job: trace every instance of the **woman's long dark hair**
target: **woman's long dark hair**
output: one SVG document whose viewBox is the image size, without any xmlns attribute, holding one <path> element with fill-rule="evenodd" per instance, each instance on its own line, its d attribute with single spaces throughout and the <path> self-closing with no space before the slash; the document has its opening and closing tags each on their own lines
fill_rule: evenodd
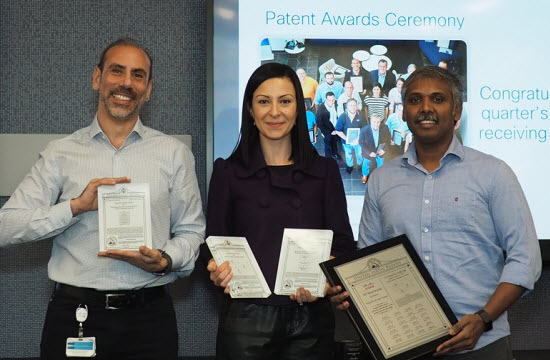
<svg viewBox="0 0 550 360">
<path fill-rule="evenodd" d="M 291 153 L 290 158 L 295 164 L 299 164 L 305 168 L 310 166 L 313 156 L 314 149 L 310 141 L 308 130 L 304 99 L 300 82 L 294 70 L 290 67 L 286 65 L 277 63 L 267 63 L 257 68 L 253 73 L 249 79 L 245 90 L 242 108 L 242 119 L 239 140 L 229 159 L 241 163 L 243 166 L 248 167 L 250 154 L 259 143 L 259 132 L 257 128 L 254 124 L 254 120 L 251 114 L 253 94 L 256 90 L 263 82 L 272 78 L 286 78 L 290 80 L 294 87 L 296 95 L 297 115 L 296 124 L 291 131 Z"/>
</svg>

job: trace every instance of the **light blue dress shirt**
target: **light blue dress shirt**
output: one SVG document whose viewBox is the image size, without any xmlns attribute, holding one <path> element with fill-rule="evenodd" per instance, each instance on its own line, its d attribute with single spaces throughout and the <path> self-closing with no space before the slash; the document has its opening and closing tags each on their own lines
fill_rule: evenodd
<svg viewBox="0 0 550 360">
<path fill-rule="evenodd" d="M 102 290 L 133 289 L 163 285 L 188 274 L 193 270 L 199 246 L 204 240 L 205 223 L 192 153 L 184 144 L 169 136 L 145 126 L 138 120 L 133 130 L 119 149 L 114 147 L 100 128 L 96 117 L 90 126 L 82 129 L 63 139 L 52 141 L 40 155 L 39 159 L 8 201 L 0 211 L 0 246 L 7 246 L 54 237 L 51 257 L 48 266 L 49 277 L 54 281 L 71 285 Z M 73 218 L 70 206 L 70 200 L 79 196 L 92 178 L 128 176 L 135 183 L 148 183 L 151 191 L 151 205 L 153 248 L 164 249 L 173 259 L 173 272 L 163 276 L 156 276 L 126 262 L 97 256 L 99 250 L 98 211 L 88 211 Z"/>
<path fill-rule="evenodd" d="M 402 133 L 403 131 L 407 131 L 407 135 L 410 131 L 406 122 L 402 119 L 400 119 L 398 113 L 394 113 L 390 115 L 389 114 L 386 124 L 388 126 L 390 133 L 390 134 L 393 138 L 393 130 L 397 130 Z"/>
<path fill-rule="evenodd" d="M 438 169 L 430 173 L 418 162 L 414 142 L 405 154 L 389 162 L 371 174 L 368 182 L 360 224 L 358 247 L 364 247 L 401 234 L 406 234 L 458 319 L 467 314 L 472 314 L 483 307 L 501 282 L 511 283 L 532 290 L 541 272 L 541 260 L 538 240 L 529 208 L 521 187 L 513 171 L 502 160 L 461 145 L 455 136 Z M 510 334 L 506 312 L 494 321 L 494 330 L 482 334 L 475 348 L 480 348 Z"/>
<path fill-rule="evenodd" d="M 376 148 L 378 147 L 379 137 L 379 130 L 376 130 L 372 129 L 373 138 L 375 147 Z"/>
<path fill-rule="evenodd" d="M 326 98 L 326 93 L 330 91 L 334 93 L 335 94 L 335 98 L 338 99 L 341 94 L 344 93 L 344 89 L 342 83 L 339 81 L 335 80 L 332 86 L 327 86 L 329 85 L 325 82 L 321 83 L 317 88 L 314 103 L 318 105 L 325 102 Z"/>
</svg>

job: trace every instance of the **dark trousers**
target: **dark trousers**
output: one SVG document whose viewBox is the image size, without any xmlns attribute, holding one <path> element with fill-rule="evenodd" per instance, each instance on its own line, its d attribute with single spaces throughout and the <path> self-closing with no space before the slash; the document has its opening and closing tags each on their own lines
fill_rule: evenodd
<svg viewBox="0 0 550 360">
<path fill-rule="evenodd" d="M 105 303 L 97 296 L 75 295 L 56 290 L 51 297 L 47 312 L 43 330 L 41 346 L 41 359 L 65 359 L 66 338 L 71 337 L 78 337 L 78 323 L 75 317 L 75 311 L 79 305 L 88 305 L 88 319 L 83 323 L 84 337 L 96 337 L 96 355 L 95 359 L 177 359 L 178 351 L 178 338 L 176 317 L 171 298 L 166 291 L 152 298 L 146 297 L 141 301 L 134 302 L 125 308 L 114 310 L 105 309 Z"/>
<path fill-rule="evenodd" d="M 324 145 L 325 157 L 334 157 L 334 155 L 339 155 L 338 144 L 339 139 L 340 139 L 337 135 L 333 135 L 332 136 L 330 132 L 323 132 L 324 140 Z"/>
<path fill-rule="evenodd" d="M 317 301 L 303 306 L 281 306 L 259 305 L 236 301 L 230 301 L 222 311 L 220 315 L 217 339 L 216 360 L 223 360 L 236 359 L 241 360 L 261 359 L 266 360 L 277 359 L 316 360 L 333 359 L 334 341 L 334 328 L 335 324 L 334 315 L 330 303 L 323 298 Z"/>
</svg>

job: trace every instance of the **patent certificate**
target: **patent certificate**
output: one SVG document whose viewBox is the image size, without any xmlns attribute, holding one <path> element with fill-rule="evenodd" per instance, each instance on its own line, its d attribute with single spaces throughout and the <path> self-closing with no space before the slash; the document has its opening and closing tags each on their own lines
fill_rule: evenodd
<svg viewBox="0 0 550 360">
<path fill-rule="evenodd" d="M 149 184 L 143 183 L 125 183 L 112 186 L 103 185 L 98 188 L 99 251 L 113 250 L 138 250 L 140 246 L 146 246 L 152 248 L 150 193 Z"/>
<path fill-rule="evenodd" d="M 283 238 L 274 292 L 278 295 L 287 295 L 294 294 L 297 288 L 302 287 L 309 290 L 313 296 L 323 297 L 325 288 L 326 278 L 318 264 L 329 259 L 332 242 L 333 233 L 331 230 L 297 229 L 284 229 Z"/>
<path fill-rule="evenodd" d="M 245 237 L 234 237 L 210 236 L 205 240 L 212 254 L 216 264 L 220 265 L 224 262 L 228 260 L 233 272 L 233 277 L 229 282 L 231 298 L 266 298 L 272 294 L 247 241 Z"/>
<path fill-rule="evenodd" d="M 332 285 L 340 285 L 350 293 L 350 306 L 347 311 L 352 322 L 367 345 L 375 359 L 411 359 L 434 352 L 437 346 L 449 338 L 449 331 L 453 323 L 457 322 L 456 318 L 405 234 L 397 237 L 337 258 L 321 264 Z"/>
</svg>

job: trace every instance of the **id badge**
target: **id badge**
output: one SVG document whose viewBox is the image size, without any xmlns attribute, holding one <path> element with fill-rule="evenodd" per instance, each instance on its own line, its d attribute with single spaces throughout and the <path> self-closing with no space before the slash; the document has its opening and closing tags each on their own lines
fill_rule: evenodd
<svg viewBox="0 0 550 360">
<path fill-rule="evenodd" d="M 96 342 L 95 337 L 72 338 L 67 338 L 66 347 L 66 357 L 96 357 Z"/>
</svg>

